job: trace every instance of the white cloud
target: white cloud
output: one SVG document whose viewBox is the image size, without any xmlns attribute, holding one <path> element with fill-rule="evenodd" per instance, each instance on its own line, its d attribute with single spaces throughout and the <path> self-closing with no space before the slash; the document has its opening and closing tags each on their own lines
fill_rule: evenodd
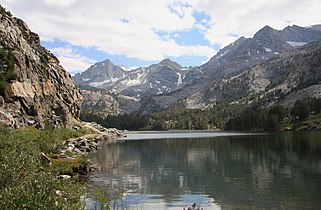
<svg viewBox="0 0 321 210">
<path fill-rule="evenodd" d="M 321 23 L 321 15 L 319 11 L 321 4 L 320 0 L 259 0 L 255 1 L 249 0 L 143 0 L 97 0 L 93 1 L 81 0 L 2 0 L 4 5 L 15 15 L 24 19 L 29 25 L 32 30 L 40 34 L 41 38 L 46 41 L 57 39 L 64 41 L 70 44 L 85 47 L 93 47 L 107 53 L 121 55 L 146 61 L 155 61 L 171 56 L 201 56 L 212 57 L 215 52 L 211 46 L 199 45 L 185 45 L 179 44 L 169 37 L 165 38 L 158 35 L 160 31 L 175 33 L 187 31 L 191 29 L 198 29 L 211 44 L 218 44 L 224 46 L 236 40 L 239 35 L 250 37 L 263 26 L 268 25 L 280 29 L 290 24 L 295 24 L 304 26 Z M 195 11 L 206 13 L 210 18 L 197 22 L 193 15 Z"/>
<path fill-rule="evenodd" d="M 199 45 L 193 46 L 187 46 L 178 44 L 171 39 L 165 40 L 156 33 L 160 31 L 172 32 L 188 30 L 192 28 L 196 21 L 193 15 L 193 8 L 188 5 L 179 3 L 179 0 L 164 0 L 160 1 L 142 0 L 133 1 L 129 0 L 97 0 L 93 1 L 81 0 L 43 0 L 5 0 L 5 4 L 13 11 L 15 15 L 24 19 L 30 26 L 30 28 L 40 34 L 42 40 L 47 41 L 58 39 L 66 42 L 72 45 L 87 47 L 94 47 L 101 51 L 111 54 L 125 55 L 130 58 L 135 58 L 147 61 L 153 61 L 162 59 L 169 56 L 193 55 L 211 57 L 215 52 L 212 47 Z"/>
<path fill-rule="evenodd" d="M 317 0 L 307 0 L 303 1 L 299 0 L 258 0 L 254 1 L 250 0 L 226 0 L 222 1 L 218 0 L 185 0 L 185 2 L 193 6 L 194 9 L 207 13 L 211 18 L 210 28 L 204 32 L 205 37 L 213 44 L 218 44 L 224 46 L 234 41 L 238 38 L 230 34 L 236 34 L 239 36 L 253 37 L 254 33 L 266 25 L 268 25 L 276 29 L 282 29 L 288 25 L 296 24 L 302 26 L 317 24 L 321 24 L 321 14 L 319 11 L 321 7 L 321 1 Z"/>
<path fill-rule="evenodd" d="M 45 4 L 53 6 L 65 7 L 69 7 L 70 6 L 76 2 L 78 1 L 76 0 L 44 0 Z"/>
<path fill-rule="evenodd" d="M 79 54 L 73 49 L 71 47 L 67 47 L 63 48 L 61 47 L 57 47 L 59 48 L 51 48 L 50 51 L 57 56 L 59 60 L 61 65 L 70 73 L 72 74 L 72 75 L 81 71 L 82 70 L 86 69 L 91 65 L 97 61 L 94 60 L 83 56 Z"/>
</svg>

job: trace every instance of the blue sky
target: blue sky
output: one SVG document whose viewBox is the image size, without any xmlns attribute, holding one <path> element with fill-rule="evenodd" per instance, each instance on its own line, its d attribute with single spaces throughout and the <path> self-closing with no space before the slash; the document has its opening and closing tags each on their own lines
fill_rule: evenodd
<svg viewBox="0 0 321 210">
<path fill-rule="evenodd" d="M 62 65 L 72 74 L 83 71 L 96 62 L 109 59 L 116 64 L 123 65 L 130 67 L 144 66 L 159 62 L 163 59 L 169 58 L 184 66 L 194 66 L 203 64 L 216 54 L 219 49 L 234 41 L 241 36 L 250 37 L 263 26 L 268 25 L 278 30 L 293 24 L 304 26 L 312 25 L 321 23 L 321 14 L 319 10 L 321 4 L 319 0 L 259 0 L 255 1 L 249 0 L 146 0 L 97 0 L 93 1 L 81 0 L 0 0 L 1 4 L 11 11 L 14 15 L 24 20 L 32 30 L 40 35 L 42 44 L 58 57 Z"/>
</svg>

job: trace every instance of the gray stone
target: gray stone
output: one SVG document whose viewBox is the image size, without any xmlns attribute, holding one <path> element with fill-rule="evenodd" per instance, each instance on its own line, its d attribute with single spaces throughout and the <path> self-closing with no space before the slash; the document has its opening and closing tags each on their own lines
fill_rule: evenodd
<svg viewBox="0 0 321 210">
<path fill-rule="evenodd" d="M 83 152 L 79 149 L 77 148 L 74 148 L 73 151 L 74 153 L 79 154 Z"/>
<path fill-rule="evenodd" d="M 84 147 L 84 146 L 88 146 L 88 145 L 87 141 L 83 140 L 80 142 L 79 141 L 79 146 Z"/>
<path fill-rule="evenodd" d="M 89 146 L 91 150 L 97 150 L 98 147 L 94 145 L 91 145 Z"/>
<path fill-rule="evenodd" d="M 67 146 L 73 148 L 75 148 L 75 145 L 71 143 L 68 143 Z"/>
<path fill-rule="evenodd" d="M 99 145 L 95 142 L 93 141 L 89 143 L 91 144 L 90 145 L 94 146 L 98 146 Z"/>
<path fill-rule="evenodd" d="M 61 179 L 70 179 L 73 178 L 69 175 L 59 175 L 58 178 Z"/>
<path fill-rule="evenodd" d="M 84 146 L 81 148 L 83 148 L 85 152 L 90 152 L 91 150 L 92 149 L 88 146 Z"/>
<path fill-rule="evenodd" d="M 2 96 L 0 96 L 0 107 L 2 107 L 3 106 L 5 102 Z"/>
</svg>

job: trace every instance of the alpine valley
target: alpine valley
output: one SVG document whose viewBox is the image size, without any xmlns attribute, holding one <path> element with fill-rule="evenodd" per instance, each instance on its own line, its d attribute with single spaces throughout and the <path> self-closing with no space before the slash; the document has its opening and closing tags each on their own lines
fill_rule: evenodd
<svg viewBox="0 0 321 210">
<path fill-rule="evenodd" d="M 109 59 L 93 64 L 89 69 L 72 77 L 60 63 L 59 59 L 42 45 L 39 35 L 32 31 L 25 22 L 0 5 L 0 209 L 133 209 L 186 209 L 229 209 L 267 209 L 312 209 L 320 205 L 321 181 L 316 175 L 320 173 L 321 89 L 321 25 L 302 27 L 294 25 L 278 31 L 266 25 L 251 38 L 242 37 L 219 51 L 202 66 L 185 67 L 167 58 L 153 65 L 133 68 L 113 64 Z M 47 1 L 33 1 L 33 4 L 5 1 L 7 5 L 18 5 L 10 8 L 20 8 L 34 20 L 48 22 L 45 28 L 65 36 L 76 35 L 70 17 L 84 30 L 90 29 L 84 20 L 96 24 L 95 18 L 86 13 L 91 9 L 82 5 L 105 6 L 102 13 L 109 13 L 111 9 L 119 13 L 109 1 L 100 1 L 97 5 L 83 1 Z M 56 30 L 48 23 L 56 19 L 69 25 L 65 30 Z M 129 5 L 129 1 L 120 8 L 138 6 L 146 10 L 141 1 Z M 81 14 L 85 19 L 77 19 L 79 5 L 85 9 Z M 118 42 L 124 43 L 119 35 L 110 31 Z M 126 130 L 152 130 L 152 132 L 127 132 Z M 110 25 L 106 18 L 100 18 L 105 26 Z M 80 33 L 76 33 L 86 39 L 95 39 Z M 56 39 L 52 46 L 66 41 Z M 222 130 L 235 131 L 250 131 L 245 133 L 237 132 L 227 132 Z M 48 14 L 38 16 L 36 11 L 40 11 Z M 91 29 L 92 33 L 106 34 Z M 177 130 L 168 132 L 157 132 L 161 130 Z M 290 132 L 272 132 L 289 129 Z M 314 132 L 291 132 L 299 130 Z M 144 208 L 144 202 L 151 206 Z M 93 13 L 101 14 L 94 8 Z M 69 9 L 64 14 L 63 7 Z M 121 19 L 122 24 L 129 21 Z M 211 129 L 224 132 L 207 131 Z M 262 135 L 251 131 L 266 133 Z"/>
<path fill-rule="evenodd" d="M 84 100 L 81 113 L 94 113 L 104 118 L 108 116 L 134 112 L 146 114 L 152 114 L 173 107 L 184 107 L 188 109 L 202 109 L 239 104 L 246 106 L 253 104 L 262 108 L 278 104 L 292 107 L 296 101 L 309 97 L 319 98 L 321 94 L 321 29 L 320 25 L 305 27 L 293 25 L 280 30 L 276 30 L 268 26 L 263 27 L 251 38 L 241 37 L 233 43 L 223 48 L 206 63 L 198 67 L 183 67 L 175 62 L 167 59 L 150 66 L 132 69 L 122 66 L 115 65 L 108 59 L 95 64 L 81 74 L 76 74 L 73 78 L 77 86 L 84 90 Z M 99 94 L 99 99 L 93 100 L 92 93 Z"/>
</svg>

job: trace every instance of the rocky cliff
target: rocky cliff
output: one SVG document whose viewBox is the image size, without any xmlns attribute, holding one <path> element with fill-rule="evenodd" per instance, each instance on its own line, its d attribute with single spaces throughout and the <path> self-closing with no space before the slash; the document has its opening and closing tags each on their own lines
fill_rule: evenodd
<svg viewBox="0 0 321 210">
<path fill-rule="evenodd" d="M 14 17 L 0 6 L 0 95 L 0 124 L 5 124 L 6 126 L 19 127 L 30 124 L 36 126 L 43 127 L 46 121 L 57 127 L 67 127 L 71 125 L 79 115 L 82 97 L 80 92 L 76 87 L 70 75 L 59 63 L 58 59 L 46 49 L 40 45 L 40 40 L 38 35 L 34 33 L 28 28 L 27 24 L 20 19 Z"/>
<path fill-rule="evenodd" d="M 138 110 L 140 105 L 138 100 L 133 98 L 128 97 L 116 94 L 103 90 L 82 90 L 83 100 L 81 107 L 81 114 L 86 120 L 86 116 L 98 116 L 103 119 L 107 118 L 109 116 L 115 116 L 120 114 L 129 113 Z"/>
</svg>

